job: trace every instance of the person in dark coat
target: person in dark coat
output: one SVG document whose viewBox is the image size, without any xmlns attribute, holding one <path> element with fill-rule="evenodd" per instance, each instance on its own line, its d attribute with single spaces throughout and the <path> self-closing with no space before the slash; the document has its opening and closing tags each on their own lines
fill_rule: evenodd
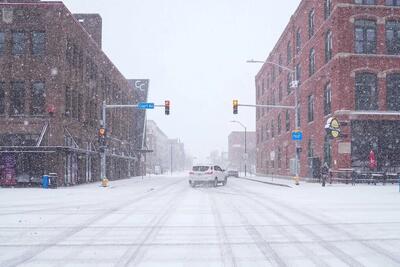
<svg viewBox="0 0 400 267">
<path fill-rule="evenodd" d="M 322 182 L 322 186 L 325 186 L 327 177 L 328 177 L 329 173 L 329 166 L 327 162 L 323 162 L 325 163 L 321 166 L 321 172 Z"/>
</svg>

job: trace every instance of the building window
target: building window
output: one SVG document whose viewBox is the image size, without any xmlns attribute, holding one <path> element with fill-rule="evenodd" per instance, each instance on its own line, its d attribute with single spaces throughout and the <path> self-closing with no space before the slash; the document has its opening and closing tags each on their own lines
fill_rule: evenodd
<svg viewBox="0 0 400 267">
<path fill-rule="evenodd" d="M 277 134 L 280 135 L 282 131 L 282 124 L 281 113 L 279 113 L 278 116 L 277 125 L 278 123 L 277 128 Z"/>
<path fill-rule="evenodd" d="M 314 35 L 315 27 L 314 22 L 315 24 L 315 13 L 314 9 L 312 9 L 309 14 L 308 17 L 308 28 L 309 38 L 310 38 Z"/>
<path fill-rule="evenodd" d="M 387 75 L 387 109 L 389 110 L 400 111 L 400 73 L 394 73 L 396 74 L 391 74 Z"/>
<path fill-rule="evenodd" d="M 0 82 L 0 115 L 4 115 L 5 113 L 5 84 L 4 82 Z"/>
<path fill-rule="evenodd" d="M 295 79 L 298 83 L 299 86 L 301 83 L 301 67 L 300 63 L 296 65 L 295 70 Z"/>
<path fill-rule="evenodd" d="M 386 24 L 386 39 L 387 53 L 390 54 L 395 55 L 399 55 L 400 53 L 400 21 L 388 21 Z"/>
<path fill-rule="evenodd" d="M 311 139 L 308 140 L 307 153 L 308 157 L 310 158 L 314 157 L 314 141 Z"/>
<path fill-rule="evenodd" d="M 309 58 L 309 76 L 312 76 L 315 72 L 315 51 L 313 47 L 310 51 Z"/>
<path fill-rule="evenodd" d="M 282 154 L 281 148 L 279 146 L 277 153 L 277 160 L 279 162 L 277 162 L 279 170 L 281 168 L 281 164 Z"/>
<path fill-rule="evenodd" d="M 261 95 L 264 95 L 265 91 L 265 83 L 264 78 L 262 78 L 261 89 Z"/>
<path fill-rule="evenodd" d="M 26 43 L 25 37 L 25 33 L 23 32 L 13 32 L 12 35 L 12 54 L 15 55 L 23 55 L 25 51 L 25 41 Z"/>
<path fill-rule="evenodd" d="M 324 89 L 324 115 L 327 115 L 331 113 L 331 102 L 332 94 L 331 89 L 331 85 L 329 82 Z"/>
<path fill-rule="evenodd" d="M 84 99 L 84 95 L 83 94 L 79 94 L 78 103 L 77 117 L 80 122 L 83 118 L 83 113 L 84 101 L 85 103 Z"/>
<path fill-rule="evenodd" d="M 285 123 L 285 127 L 287 132 L 290 131 L 290 114 L 288 110 L 286 110 Z"/>
<path fill-rule="evenodd" d="M 0 55 L 4 54 L 5 50 L 5 34 L 4 32 L 0 32 Z"/>
<path fill-rule="evenodd" d="M 299 28 L 296 33 L 296 54 L 299 54 L 301 50 L 301 33 Z"/>
<path fill-rule="evenodd" d="M 333 53 L 333 47 L 332 32 L 330 30 L 326 33 L 325 40 L 325 59 L 326 63 L 330 61 L 332 59 Z"/>
<path fill-rule="evenodd" d="M 375 54 L 376 52 L 376 22 L 372 20 L 356 20 L 355 23 L 355 51 L 356 53 L 365 54 Z"/>
<path fill-rule="evenodd" d="M 282 71 L 282 67 L 281 67 L 283 63 L 282 61 L 282 57 L 280 53 L 279 55 L 278 62 L 279 65 L 278 70 L 278 71 L 280 75 Z"/>
<path fill-rule="evenodd" d="M 283 99 L 283 95 L 282 82 L 279 83 L 278 92 L 278 96 L 279 102 L 280 104 Z"/>
<path fill-rule="evenodd" d="M 65 116 L 67 117 L 71 117 L 72 115 L 72 91 L 70 87 L 66 87 L 65 92 Z"/>
<path fill-rule="evenodd" d="M 44 55 L 45 51 L 45 33 L 43 32 L 32 32 L 32 53 L 35 55 Z"/>
<path fill-rule="evenodd" d="M 288 96 L 291 92 L 291 89 L 292 75 L 290 72 L 288 72 L 287 77 L 287 94 Z"/>
<path fill-rule="evenodd" d="M 292 43 L 288 42 L 287 47 L 287 64 L 289 65 L 291 63 L 292 59 L 292 49 L 291 44 Z"/>
<path fill-rule="evenodd" d="M 274 126 L 274 122 L 272 119 L 271 124 L 271 129 L 270 127 L 271 131 L 271 138 L 274 138 L 275 137 Z"/>
<path fill-rule="evenodd" d="M 78 113 L 79 107 L 79 95 L 77 91 L 78 90 L 73 90 L 72 93 L 72 118 L 77 119 L 78 119 L 79 111 Z M 89 105 L 85 107 L 88 108 L 90 108 L 90 105 Z"/>
<path fill-rule="evenodd" d="M 269 138 L 269 133 L 268 124 L 266 124 L 265 127 L 265 140 L 268 140 Z"/>
<path fill-rule="evenodd" d="M 358 4 L 369 5 L 373 5 L 375 4 L 375 0 L 355 0 L 355 3 Z"/>
<path fill-rule="evenodd" d="M 361 73 L 356 75 L 355 82 L 355 110 L 378 110 L 378 97 L 377 78 L 377 74 L 367 73 Z"/>
<path fill-rule="evenodd" d="M 314 97 L 315 96 L 312 95 L 308 96 L 308 102 L 307 100 L 308 108 L 308 122 L 312 122 L 314 119 Z"/>
<path fill-rule="evenodd" d="M 272 78 L 272 82 L 275 82 L 276 80 L 276 70 L 275 66 L 272 66 L 272 76 L 271 74 Z"/>
<path fill-rule="evenodd" d="M 400 0 L 386 0 L 385 4 L 388 6 L 400 6 Z"/>
<path fill-rule="evenodd" d="M 264 130 L 261 126 L 261 131 L 260 136 L 261 138 L 260 139 L 262 143 L 264 140 Z"/>
<path fill-rule="evenodd" d="M 20 81 L 15 81 L 17 82 L 12 82 L 12 88 L 10 96 L 10 116 L 14 116 L 23 115 L 25 112 L 25 91 L 24 82 Z"/>
<path fill-rule="evenodd" d="M 32 97 L 31 104 L 31 114 L 34 115 L 40 115 L 44 113 L 45 111 L 46 94 L 45 90 L 45 86 L 43 82 L 35 82 L 32 87 L 32 92 L 31 99 Z"/>
<path fill-rule="evenodd" d="M 325 0 L 324 7 L 324 16 L 326 20 L 330 15 L 332 10 L 332 0 Z"/>
<path fill-rule="evenodd" d="M 72 65 L 73 61 L 73 45 L 71 41 L 69 40 L 67 40 L 66 49 L 66 59 L 69 64 Z"/>
</svg>

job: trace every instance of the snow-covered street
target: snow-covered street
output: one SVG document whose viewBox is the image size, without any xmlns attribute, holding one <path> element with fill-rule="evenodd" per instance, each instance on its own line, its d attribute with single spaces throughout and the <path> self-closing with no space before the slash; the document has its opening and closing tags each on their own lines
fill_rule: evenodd
<svg viewBox="0 0 400 267">
<path fill-rule="evenodd" d="M 0 266 L 209 266 L 400 266 L 400 194 L 397 186 L 334 185 L 323 188 L 316 184 L 303 184 L 290 188 L 270 185 L 234 178 L 229 179 L 227 186 L 190 188 L 185 176 L 157 176 L 110 182 L 108 189 L 95 184 L 49 190 L 36 188 L 0 189 Z"/>
</svg>

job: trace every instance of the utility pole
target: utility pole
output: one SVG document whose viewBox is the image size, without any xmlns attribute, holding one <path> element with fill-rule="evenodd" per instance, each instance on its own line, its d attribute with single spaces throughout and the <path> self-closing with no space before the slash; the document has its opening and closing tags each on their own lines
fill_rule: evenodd
<svg viewBox="0 0 400 267">
<path fill-rule="evenodd" d="M 153 103 L 142 102 L 137 104 L 119 105 L 120 104 L 108 105 L 107 106 L 106 101 L 103 101 L 102 108 L 102 126 L 105 132 L 107 132 L 106 115 L 106 110 L 108 109 L 119 108 L 126 108 L 145 109 L 143 110 L 149 109 L 153 109 L 156 107 L 160 107 L 165 109 L 165 114 L 169 116 L 170 106 L 170 101 L 166 100 L 164 105 L 156 105 Z M 103 181 L 107 179 L 106 174 L 106 163 L 107 145 L 104 145 L 102 149 L 101 150 L 101 158 L 100 179 Z"/>
<path fill-rule="evenodd" d="M 294 109 L 295 115 L 295 131 L 300 132 L 299 117 L 298 95 L 298 91 L 299 81 L 294 79 L 296 78 L 296 74 L 295 70 L 279 64 L 269 61 L 264 61 L 250 59 L 245 62 L 250 63 L 259 63 L 272 65 L 277 66 L 291 73 L 292 79 L 291 86 L 294 90 L 294 96 L 295 100 L 294 106 L 290 106 L 268 105 L 237 105 L 239 106 L 262 107 L 273 108 L 277 108 Z M 299 168 L 300 148 L 301 148 L 299 140 L 296 139 L 295 144 L 295 184 L 299 186 Z"/>
</svg>

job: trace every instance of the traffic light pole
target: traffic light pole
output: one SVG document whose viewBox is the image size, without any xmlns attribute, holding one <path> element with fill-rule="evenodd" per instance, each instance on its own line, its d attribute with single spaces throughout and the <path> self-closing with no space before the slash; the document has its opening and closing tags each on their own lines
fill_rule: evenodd
<svg viewBox="0 0 400 267">
<path fill-rule="evenodd" d="M 103 100 L 102 109 L 102 126 L 107 134 L 107 128 L 106 111 L 107 109 L 118 108 L 139 108 L 139 104 L 129 105 L 107 105 L 105 100 L 104 102 Z M 106 166 L 106 162 L 107 146 L 104 146 L 102 150 L 101 151 L 101 159 L 100 178 L 102 181 L 107 178 L 106 175 L 106 170 L 107 172 Z M 165 107 L 165 105 L 152 105 L 155 107 Z"/>
<path fill-rule="evenodd" d="M 100 178 L 102 182 L 105 178 L 106 180 L 106 154 L 107 146 L 105 146 L 101 151 L 101 163 Z M 107 132 L 106 125 L 106 108 L 107 106 L 105 101 L 103 101 L 102 110 L 102 125 L 106 132 Z"/>
<path fill-rule="evenodd" d="M 298 81 L 294 80 L 293 82 L 292 80 L 291 86 L 294 90 L 295 104 L 294 106 L 278 105 L 261 105 L 255 104 L 257 105 L 247 104 L 239 104 L 238 102 L 234 103 L 238 106 L 247 107 L 253 107 L 270 108 L 289 109 L 294 110 L 295 116 L 295 131 L 299 131 L 300 126 L 299 125 L 298 95 Z M 299 162 L 300 144 L 298 140 L 296 140 L 295 143 L 295 177 L 294 177 L 296 185 L 299 185 Z M 293 75 L 293 73 L 295 72 L 291 71 Z"/>
</svg>

